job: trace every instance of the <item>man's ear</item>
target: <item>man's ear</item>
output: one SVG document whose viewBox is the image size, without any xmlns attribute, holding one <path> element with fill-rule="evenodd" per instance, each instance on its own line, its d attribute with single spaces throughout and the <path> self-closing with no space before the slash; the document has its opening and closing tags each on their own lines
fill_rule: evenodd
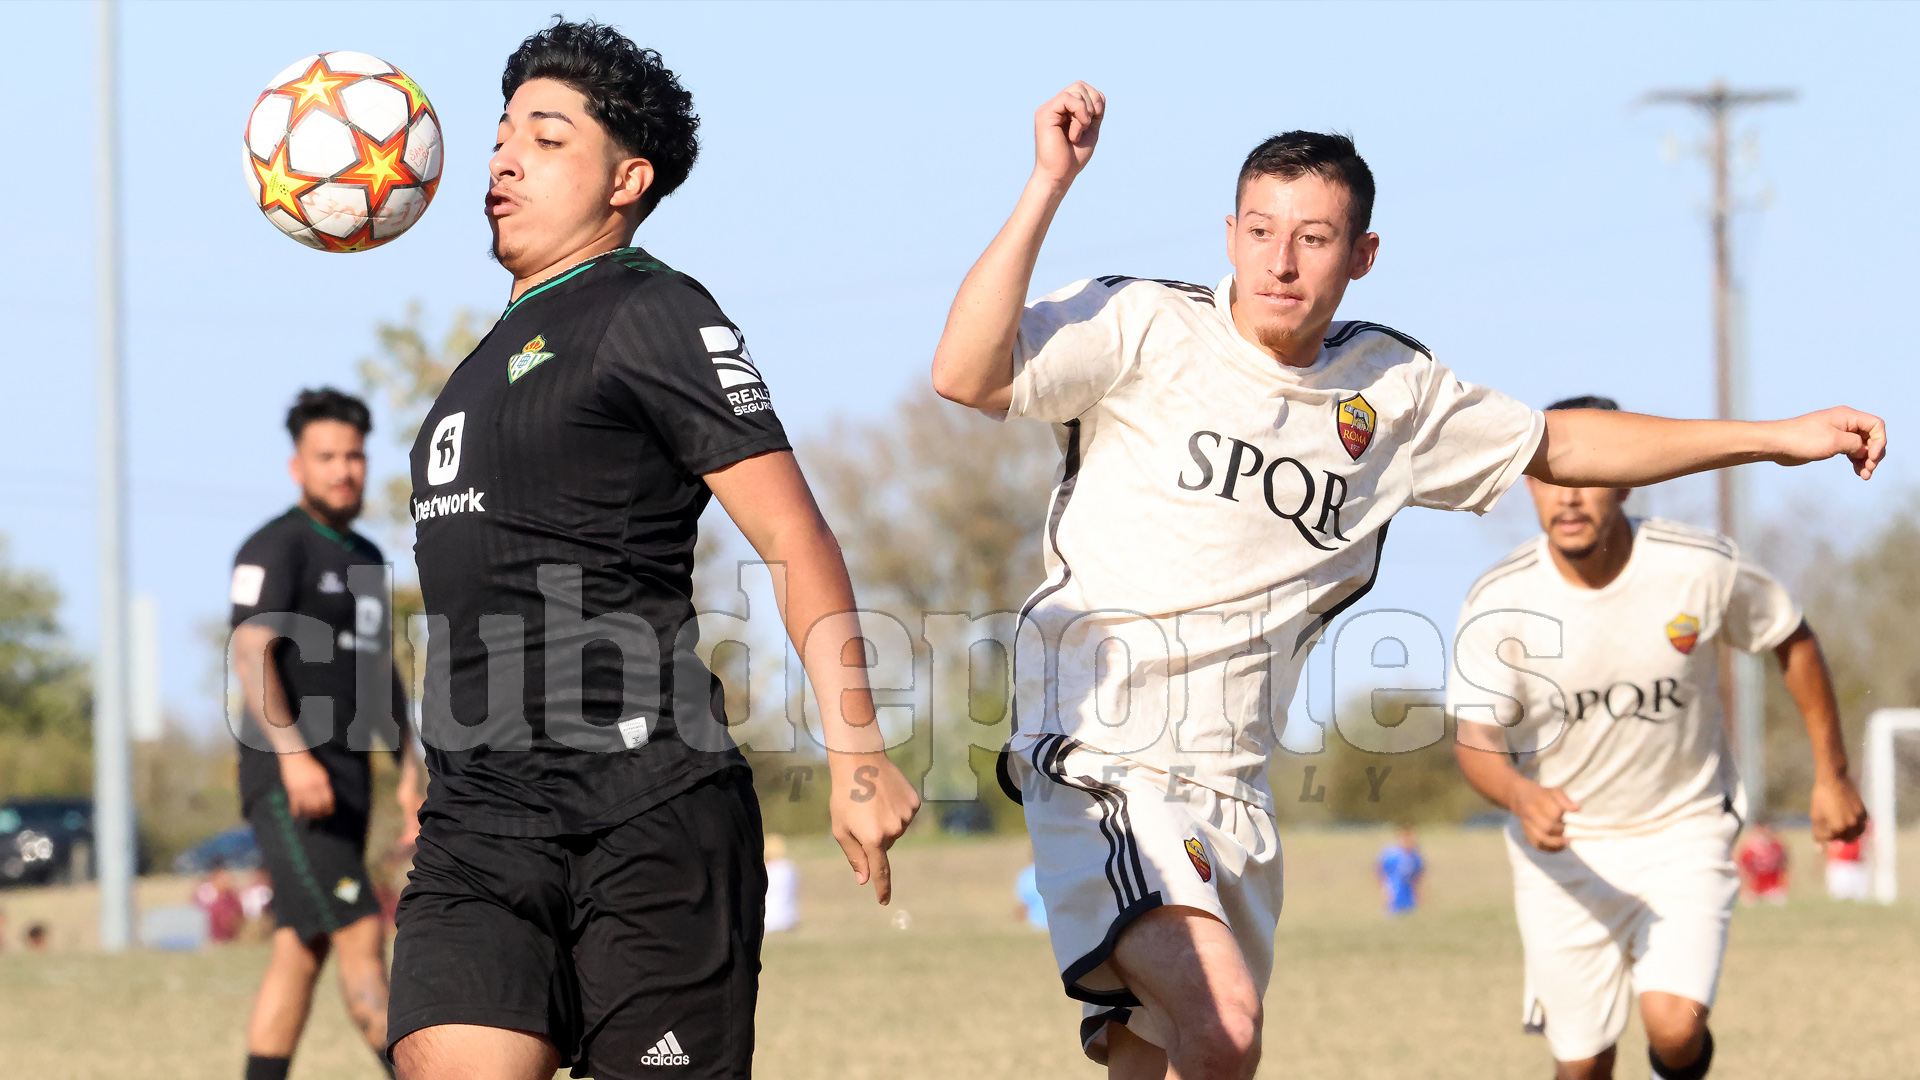
<svg viewBox="0 0 1920 1080">
<path fill-rule="evenodd" d="M 1230 214 L 1225 217 L 1227 252 L 1229 265 L 1232 265 L 1235 235 L 1237 226 L 1237 215 Z"/>
<path fill-rule="evenodd" d="M 655 175 L 651 162 L 643 158 L 627 158 L 615 165 L 614 184 L 610 204 L 618 209 L 638 204 L 647 190 L 653 186 Z"/>
<path fill-rule="evenodd" d="M 1352 248 L 1352 259 L 1350 265 L 1350 280 L 1358 280 L 1370 272 L 1378 253 L 1380 239 L 1377 233 L 1369 232 L 1356 240 Z"/>
</svg>

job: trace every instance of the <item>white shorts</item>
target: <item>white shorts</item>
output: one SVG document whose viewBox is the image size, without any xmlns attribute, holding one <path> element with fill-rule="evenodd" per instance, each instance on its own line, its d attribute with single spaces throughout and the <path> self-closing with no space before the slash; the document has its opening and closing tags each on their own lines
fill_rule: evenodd
<svg viewBox="0 0 1920 1080">
<path fill-rule="evenodd" d="M 1729 812 L 1683 820 L 1650 835 L 1572 841 L 1566 850 L 1549 853 L 1533 848 L 1514 824 L 1505 833 L 1515 881 L 1516 910 L 1525 952 L 1526 987 L 1522 1023 L 1529 1033 L 1544 1033 L 1557 1061 L 1590 1059 L 1616 1043 L 1626 1029 L 1633 994 L 1665 992 L 1712 1006 L 1740 880 L 1731 854 L 1741 821 Z"/>
<path fill-rule="evenodd" d="M 1273 817 L 1258 807 L 1058 734 L 1018 740 L 1014 750 L 1002 755 L 1002 784 L 1023 806 L 1034 849 L 1037 886 L 1045 905 L 1049 933 L 1067 995 L 1084 1003 L 1081 1046 L 1096 1062 L 1105 1060 L 1108 1023 L 1119 1023 L 1155 1046 L 1167 1045 L 1167 1019 L 1144 1007 L 1107 962 L 1120 932 L 1137 917 L 1160 906 L 1189 906 L 1216 916 L 1232 930 L 1259 992 L 1264 996 L 1273 963 L 1273 938 L 1283 898 L 1281 853 Z"/>
</svg>

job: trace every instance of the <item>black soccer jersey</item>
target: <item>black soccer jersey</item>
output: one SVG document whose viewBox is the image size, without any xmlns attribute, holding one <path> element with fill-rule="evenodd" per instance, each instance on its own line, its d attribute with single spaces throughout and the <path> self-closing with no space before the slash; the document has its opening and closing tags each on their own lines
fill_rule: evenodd
<svg viewBox="0 0 1920 1080">
<path fill-rule="evenodd" d="M 412 451 L 412 513 L 430 640 L 422 735 L 434 781 L 424 811 L 495 835 L 544 836 L 592 832 L 621 822 L 741 759 L 726 734 L 720 685 L 695 656 L 691 574 L 698 518 L 711 497 L 703 475 L 789 444 L 739 332 L 700 285 L 632 247 L 596 258 L 523 294 L 454 372 L 423 423 Z"/>
<path fill-rule="evenodd" d="M 370 774 L 367 753 L 379 742 L 396 749 L 401 745 L 404 704 L 394 700 L 389 603 L 384 558 L 376 546 L 356 532 L 337 532 L 297 506 L 263 526 L 244 543 L 236 557 L 231 586 L 232 626 L 258 618 L 285 636 L 275 641 L 271 654 L 299 731 L 333 782 L 337 812 L 365 821 L 370 808 Z M 277 758 L 250 712 L 240 739 L 239 781 L 243 812 L 282 785 Z"/>
</svg>

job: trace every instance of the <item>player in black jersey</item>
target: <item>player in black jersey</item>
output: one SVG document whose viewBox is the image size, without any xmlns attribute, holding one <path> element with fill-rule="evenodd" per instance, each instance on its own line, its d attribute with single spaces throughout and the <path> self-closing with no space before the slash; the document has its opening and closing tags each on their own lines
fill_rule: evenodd
<svg viewBox="0 0 1920 1080">
<path fill-rule="evenodd" d="M 502 320 L 451 375 L 414 444 L 412 517 L 431 640 L 421 733 L 433 776 L 412 877 L 400 905 L 390 1024 L 394 1062 L 407 1080 L 544 1079 L 566 1064 L 580 1077 L 749 1076 L 765 890 L 759 812 L 744 761 L 727 735 L 720 684 L 696 657 L 691 575 L 698 516 L 715 496 L 763 558 L 787 569 L 777 597 L 825 715 L 835 832 L 859 880 L 890 898 L 887 849 L 914 816 L 918 796 L 885 756 L 863 667 L 845 664 L 859 634 L 848 576 L 740 334 L 701 285 L 629 244 L 641 220 L 687 176 L 698 150 L 690 97 L 655 54 L 594 23 L 559 23 L 529 38 L 508 61 L 487 208 L 497 259 L 515 278 Z"/>
<path fill-rule="evenodd" d="M 248 1031 L 247 1080 L 283 1080 L 307 1017 L 317 976 L 329 953 L 335 955 L 348 1012 L 374 1051 L 385 1052 L 387 992 L 383 926 L 365 867 L 365 846 L 371 806 L 370 753 L 379 742 L 394 749 L 402 764 L 398 795 L 410 841 L 422 786 L 421 764 L 406 731 L 404 701 L 392 659 L 387 566 L 378 548 L 348 527 L 360 512 L 366 477 L 364 442 L 371 420 L 363 402 L 330 389 L 302 392 L 286 417 L 295 448 L 289 471 L 301 492 L 299 504 L 253 533 L 237 554 L 232 581 L 233 656 L 246 707 L 239 743 L 239 775 L 243 812 L 253 828 L 274 890 L 273 911 L 278 926 Z"/>
</svg>

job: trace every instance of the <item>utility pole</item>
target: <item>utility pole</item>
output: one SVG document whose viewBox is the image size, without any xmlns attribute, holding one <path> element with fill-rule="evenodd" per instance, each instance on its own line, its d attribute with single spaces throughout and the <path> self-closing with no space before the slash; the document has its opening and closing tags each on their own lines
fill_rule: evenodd
<svg viewBox="0 0 1920 1080">
<path fill-rule="evenodd" d="M 1704 150 L 1712 174 L 1713 320 L 1716 413 L 1720 419 L 1742 419 L 1746 406 L 1743 336 L 1739 336 L 1740 294 L 1733 269 L 1729 220 L 1734 209 L 1729 163 L 1731 118 L 1735 110 L 1791 101 L 1797 96 L 1791 89 L 1734 90 L 1718 79 L 1704 90 L 1669 89 L 1649 92 L 1642 99 L 1643 104 L 1679 104 L 1696 109 L 1707 117 L 1711 131 Z M 1764 725 L 1764 674 L 1758 657 L 1733 652 L 1723 644 L 1719 652 L 1722 690 L 1735 740 L 1740 775 L 1746 781 L 1749 819 L 1764 820 L 1766 810 L 1766 779 Z M 1742 476 L 1732 468 L 1716 471 L 1717 528 L 1736 542 L 1744 539 Z"/>
<path fill-rule="evenodd" d="M 132 942 L 135 851 L 128 717 L 129 711 L 125 466 L 123 427 L 121 259 L 118 168 L 117 77 L 118 6 L 115 0 L 97 0 L 96 79 L 96 429 L 98 585 L 100 594 L 100 639 L 95 671 L 93 733 L 94 775 L 93 833 L 100 902 L 99 945 L 105 951 L 123 950 Z"/>
</svg>

